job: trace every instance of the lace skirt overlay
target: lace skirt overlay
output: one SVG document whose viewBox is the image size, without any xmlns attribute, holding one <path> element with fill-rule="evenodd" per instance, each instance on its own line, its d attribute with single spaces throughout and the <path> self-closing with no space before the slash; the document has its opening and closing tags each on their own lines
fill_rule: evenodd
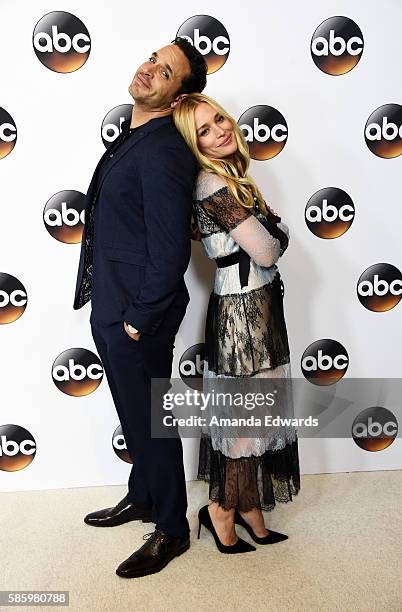
<svg viewBox="0 0 402 612">
<path fill-rule="evenodd" d="M 279 270 L 271 283 L 245 293 L 218 295 L 213 291 L 210 296 L 206 321 L 206 353 L 209 369 L 218 374 L 229 376 L 251 376 L 265 369 L 272 369 L 289 362 L 289 350 L 287 332 L 284 319 L 282 289 Z"/>
<path fill-rule="evenodd" d="M 278 271 L 271 283 L 245 293 L 219 295 L 212 291 L 209 302 L 206 321 L 204 376 L 204 391 L 210 391 L 212 381 L 220 378 L 229 379 L 256 379 L 291 378 L 288 339 L 284 317 L 281 279 Z M 228 438 L 218 426 L 204 428 L 200 442 L 198 478 L 209 483 L 209 497 L 226 509 L 235 507 L 245 513 L 255 507 L 268 511 L 274 509 L 276 502 L 290 502 L 300 489 L 300 477 L 297 434 L 294 427 L 264 428 L 264 438 Z M 282 401 L 281 417 L 286 418 L 293 417 L 293 399 L 289 389 Z M 219 416 L 230 416 L 226 413 Z"/>
<path fill-rule="evenodd" d="M 289 443 L 282 449 L 278 451 L 267 451 L 260 456 L 256 456 L 231 459 L 225 456 L 221 451 L 213 449 L 211 438 L 207 436 L 202 436 L 200 442 L 198 478 L 210 483 L 209 497 L 225 509 L 236 508 L 242 512 L 247 512 L 256 507 L 269 512 L 274 509 L 277 502 L 290 502 L 300 489 L 300 480 L 297 439 Z"/>
</svg>

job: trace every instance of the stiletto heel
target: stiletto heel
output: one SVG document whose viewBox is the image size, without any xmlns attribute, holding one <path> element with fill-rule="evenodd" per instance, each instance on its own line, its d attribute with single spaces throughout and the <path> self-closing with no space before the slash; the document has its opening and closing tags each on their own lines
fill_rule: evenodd
<svg viewBox="0 0 402 612">
<path fill-rule="evenodd" d="M 197 538 L 198 539 L 200 539 L 201 523 L 199 519 L 198 533 Z"/>
<path fill-rule="evenodd" d="M 270 529 L 268 535 L 261 537 L 256 536 L 252 528 L 247 524 L 236 508 L 234 519 L 235 523 L 245 528 L 248 533 L 255 543 L 260 544 L 271 544 L 286 540 L 288 536 L 284 534 L 271 530 Z"/>
<path fill-rule="evenodd" d="M 256 548 L 247 542 L 238 537 L 237 542 L 233 545 L 224 545 L 220 540 L 217 534 L 211 519 L 208 509 L 208 504 L 200 509 L 198 515 L 199 522 L 198 539 L 200 534 L 201 524 L 205 527 L 210 531 L 214 538 L 217 547 L 220 552 L 226 554 L 230 554 L 250 552 L 256 550 Z"/>
</svg>

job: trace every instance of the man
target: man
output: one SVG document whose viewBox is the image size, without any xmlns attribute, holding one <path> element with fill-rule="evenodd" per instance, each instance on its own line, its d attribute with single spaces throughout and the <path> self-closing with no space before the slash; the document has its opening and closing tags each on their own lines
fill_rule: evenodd
<svg viewBox="0 0 402 612">
<path fill-rule="evenodd" d="M 160 571 L 170 560 L 186 551 L 190 547 L 189 527 L 186 517 L 187 501 L 181 441 L 179 437 L 167 439 L 151 438 L 151 378 L 170 379 L 175 335 L 186 312 L 189 296 L 183 277 L 188 265 L 191 251 L 190 230 L 193 186 L 197 170 L 196 162 L 174 125 L 172 114 L 174 106 L 185 93 L 201 92 L 206 85 L 206 64 L 201 54 L 186 40 L 177 37 L 172 43 L 152 53 L 149 59 L 138 68 L 128 89 L 135 102 L 131 120 L 123 123 L 122 132 L 102 157 L 96 169 L 87 194 L 85 231 L 83 235 L 74 306 L 76 310 L 91 299 L 92 309 L 90 320 L 93 337 L 101 359 L 133 464 L 128 483 L 128 495 L 114 507 L 91 513 L 84 518 L 87 524 L 95 526 L 115 526 L 134 520 L 156 523 L 156 529 L 141 548 L 120 564 L 115 573 L 123 577 L 137 577 Z"/>
</svg>

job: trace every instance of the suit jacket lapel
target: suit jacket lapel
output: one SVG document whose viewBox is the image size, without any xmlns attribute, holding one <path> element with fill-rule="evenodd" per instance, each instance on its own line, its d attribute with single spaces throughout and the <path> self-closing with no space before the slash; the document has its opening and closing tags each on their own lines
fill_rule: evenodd
<svg viewBox="0 0 402 612">
<path fill-rule="evenodd" d="M 146 134 L 146 132 L 139 130 L 129 137 L 129 139 L 117 148 L 113 155 L 113 158 L 108 161 L 107 169 L 104 171 L 102 176 L 98 183 L 97 188 L 97 192 L 99 192 L 105 179 L 110 171 L 121 158 L 128 153 L 128 151 L 140 141 Z"/>
<path fill-rule="evenodd" d="M 115 164 L 135 146 L 147 135 L 162 125 L 173 120 L 171 116 L 167 116 L 150 120 L 142 126 L 139 126 L 133 135 L 129 136 L 128 140 L 118 147 L 116 151 L 114 152 L 112 160 L 108 163 L 108 167 L 104 173 L 98 185 L 97 192 L 99 192 L 106 177 Z M 102 155 L 102 161 L 104 158 Z"/>
<path fill-rule="evenodd" d="M 93 198 L 92 192 L 97 176 L 99 170 L 101 165 L 110 153 L 110 151 L 116 141 L 122 138 L 124 132 L 121 132 L 115 141 L 114 140 L 110 147 L 106 148 L 104 152 L 98 162 L 93 173 L 87 192 L 88 199 L 91 203 Z"/>
</svg>

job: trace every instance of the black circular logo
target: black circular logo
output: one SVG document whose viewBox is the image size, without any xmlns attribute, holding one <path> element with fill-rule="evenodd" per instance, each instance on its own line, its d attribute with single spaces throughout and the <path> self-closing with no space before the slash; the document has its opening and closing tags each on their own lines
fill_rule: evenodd
<svg viewBox="0 0 402 612">
<path fill-rule="evenodd" d="M 356 444 L 361 448 L 368 451 L 375 452 L 383 450 L 391 445 L 397 436 L 398 430 L 398 425 L 395 415 L 389 410 L 380 406 L 374 406 L 366 409 L 359 413 L 353 422 L 352 429 L 352 437 Z"/>
<path fill-rule="evenodd" d="M 27 293 L 23 284 L 15 277 L 6 273 L 0 273 L 0 324 L 6 324 L 16 321 L 25 311 L 27 304 Z"/>
<path fill-rule="evenodd" d="M 54 72 L 63 73 L 70 73 L 75 71 L 82 67 L 88 59 L 91 47 L 91 42 L 88 30 L 79 18 L 70 13 L 62 11 L 53 11 L 43 16 L 36 25 L 33 34 L 33 45 L 35 53 L 42 64 Z"/>
<path fill-rule="evenodd" d="M 304 352 L 301 361 L 301 368 L 304 376 L 311 383 L 322 386 L 334 384 L 340 380 L 346 372 L 349 364 L 349 359 L 346 349 L 337 341 L 330 339 L 320 339 L 309 345 Z"/>
<path fill-rule="evenodd" d="M 198 343 L 188 348 L 183 354 L 179 362 L 179 370 L 180 376 L 184 383 L 192 389 L 201 390 L 202 388 L 204 365 L 204 355 L 205 347 L 204 343 Z"/>
<path fill-rule="evenodd" d="M 88 395 L 97 389 L 101 382 L 103 377 L 103 367 L 99 357 L 89 350 L 82 348 L 72 348 L 64 351 L 55 359 L 52 368 L 52 378 L 57 388 L 68 395 L 78 397 Z"/>
<path fill-rule="evenodd" d="M 228 33 L 222 23 L 213 17 L 206 15 L 196 15 L 186 20 L 178 29 L 176 36 L 185 38 L 194 45 L 203 56 L 207 64 L 208 74 L 214 73 L 222 67 L 227 60 L 230 50 L 230 42 Z"/>
<path fill-rule="evenodd" d="M 17 129 L 14 121 L 11 116 L 4 108 L 0 107 L 0 159 L 6 157 L 13 149 L 16 143 L 17 139 Z"/>
<path fill-rule="evenodd" d="M 127 448 L 124 435 L 122 429 L 121 425 L 119 425 L 114 432 L 112 436 L 112 447 L 117 456 L 122 460 L 127 463 L 133 464 L 133 462 Z"/>
<path fill-rule="evenodd" d="M 131 104 L 125 104 L 114 107 L 107 113 L 102 122 L 101 131 L 101 135 L 104 146 L 107 148 L 111 145 L 121 132 L 122 123 L 127 120 L 131 120 L 133 105 Z"/>
<path fill-rule="evenodd" d="M 360 60 L 364 46 L 363 36 L 361 30 L 353 20 L 343 16 L 335 16 L 327 19 L 319 25 L 312 36 L 311 45 L 311 55 L 315 64 L 319 69 L 327 74 L 336 76 L 344 74 L 352 70 Z"/>
<path fill-rule="evenodd" d="M 366 145 L 372 153 L 379 157 L 387 159 L 398 157 L 402 154 L 402 106 L 398 104 L 386 104 L 376 109 L 371 115 L 366 122 L 364 134 Z"/>
<path fill-rule="evenodd" d="M 399 269 L 392 265 L 387 263 L 378 263 L 369 267 L 363 272 L 358 280 L 357 287 L 357 293 L 360 303 L 369 310 L 376 312 L 384 312 L 392 309 L 400 302 L 402 294 L 402 275 Z"/>
<path fill-rule="evenodd" d="M 8 472 L 12 472 L 21 470 L 27 467 L 34 459 L 36 452 L 36 443 L 31 433 L 26 429 L 18 425 L 12 424 L 0 425 L 0 470 Z"/>
<path fill-rule="evenodd" d="M 251 158 L 255 160 L 267 160 L 276 156 L 284 147 L 286 143 L 288 135 L 288 129 L 287 124 L 282 114 L 273 107 L 265 105 L 258 105 L 250 108 L 243 113 L 238 120 L 238 123 L 248 144 Z"/>
<path fill-rule="evenodd" d="M 46 229 L 52 237 L 61 242 L 69 244 L 76 244 L 81 242 L 82 235 L 85 221 L 85 195 L 79 191 L 71 190 L 65 190 L 56 193 L 49 199 L 45 206 L 43 213 L 43 218 Z"/>
<path fill-rule="evenodd" d="M 320 190 L 313 194 L 306 205 L 305 214 L 305 218 L 306 224 L 310 231 L 317 236 L 324 239 L 334 239 L 344 234 L 350 227 L 353 222 L 355 214 L 355 210 L 353 202 L 349 195 L 341 189 L 334 187 L 327 187 Z"/>
</svg>

